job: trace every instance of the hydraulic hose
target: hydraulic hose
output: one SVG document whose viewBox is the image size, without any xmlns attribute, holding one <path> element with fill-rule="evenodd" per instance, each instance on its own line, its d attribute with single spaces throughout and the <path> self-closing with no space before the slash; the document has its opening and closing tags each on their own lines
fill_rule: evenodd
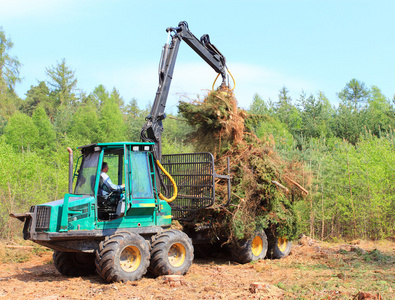
<svg viewBox="0 0 395 300">
<path fill-rule="evenodd" d="M 214 91 L 214 87 L 217 80 L 220 74 L 221 73 L 218 73 L 214 81 L 212 86 L 212 90 Z"/>
<path fill-rule="evenodd" d="M 233 91 L 235 89 L 236 85 L 235 79 L 234 78 L 229 69 L 226 67 L 227 70 L 233 81 L 233 88 L 230 90 Z M 212 86 L 212 90 L 214 91 L 214 87 L 217 80 L 220 74 L 221 73 L 218 73 L 214 81 Z"/>
<path fill-rule="evenodd" d="M 178 189 L 176 184 L 174 180 L 170 174 L 166 171 L 159 161 L 160 160 L 156 160 L 156 162 L 159 167 L 166 176 L 168 177 L 172 184 L 174 188 L 174 192 L 173 196 L 169 199 L 165 197 L 165 196 L 160 193 L 158 195 L 161 200 L 164 200 L 169 203 L 176 199 L 178 193 Z"/>
</svg>

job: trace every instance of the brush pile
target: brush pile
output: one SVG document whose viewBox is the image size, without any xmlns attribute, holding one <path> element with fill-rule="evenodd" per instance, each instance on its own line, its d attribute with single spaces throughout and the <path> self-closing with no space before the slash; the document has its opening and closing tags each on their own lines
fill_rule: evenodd
<svg viewBox="0 0 395 300">
<path fill-rule="evenodd" d="M 216 198 L 214 206 L 201 212 L 194 221 L 195 224 L 204 223 L 209 219 L 212 223 L 213 237 L 228 236 L 228 242 L 239 239 L 248 238 L 257 229 L 270 229 L 274 236 L 286 236 L 292 240 L 298 234 L 297 225 L 297 217 L 294 210 L 295 200 L 303 196 L 306 191 L 298 182 L 305 186 L 309 186 L 309 177 L 300 162 L 286 161 L 277 154 L 270 138 L 266 137 L 264 141 L 256 136 L 249 127 L 256 121 L 255 117 L 242 110 L 238 109 L 236 99 L 232 91 L 225 89 L 211 92 L 202 100 L 197 100 L 189 102 L 181 101 L 178 107 L 180 113 L 187 121 L 196 130 L 188 136 L 188 141 L 194 144 L 196 152 L 210 152 L 214 155 L 217 174 L 227 174 L 227 157 L 230 161 L 232 182 L 231 183 L 231 203 L 226 206 L 222 205 L 227 201 L 227 189 L 226 182 L 220 181 L 216 183 Z"/>
</svg>

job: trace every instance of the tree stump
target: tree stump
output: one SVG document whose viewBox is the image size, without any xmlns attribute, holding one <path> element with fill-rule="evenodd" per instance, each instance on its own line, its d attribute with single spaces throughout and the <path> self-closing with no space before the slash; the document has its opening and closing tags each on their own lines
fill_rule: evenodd
<svg viewBox="0 0 395 300">
<path fill-rule="evenodd" d="M 184 285 L 186 285 L 184 278 L 184 276 L 180 275 L 164 275 L 163 277 L 164 283 L 169 284 L 169 286 L 174 287 Z"/>
</svg>

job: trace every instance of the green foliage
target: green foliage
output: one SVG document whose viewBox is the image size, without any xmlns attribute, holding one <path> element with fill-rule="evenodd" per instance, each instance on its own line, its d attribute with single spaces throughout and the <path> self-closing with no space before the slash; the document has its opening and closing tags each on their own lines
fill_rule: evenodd
<svg viewBox="0 0 395 300">
<path fill-rule="evenodd" d="M 7 144 L 4 137 L 0 137 L 0 164 L 3 170 L 7 170 L 7 176 L 0 176 L 0 236 L 6 236 L 16 234 L 15 230 L 20 229 L 12 225 L 8 215 L 12 212 L 23 212 L 27 211 L 31 205 L 43 203 L 62 198 L 67 189 L 67 161 L 68 155 L 65 149 L 49 153 L 44 157 L 33 151 L 26 151 L 22 152 Z"/>
<path fill-rule="evenodd" d="M 346 141 L 339 140 L 330 147 L 323 140 L 309 145 L 309 164 L 316 175 L 309 199 L 298 208 L 303 215 L 302 219 L 309 220 L 303 227 L 305 232 L 313 236 L 318 233 L 321 238 L 328 236 L 343 236 L 353 238 L 359 237 L 376 239 L 385 237 L 392 234 L 392 225 L 394 221 L 393 204 L 395 200 L 394 194 L 395 156 L 392 138 L 379 138 L 367 133 L 355 147 Z"/>
<path fill-rule="evenodd" d="M 5 94 L 8 90 L 12 92 L 14 91 L 15 84 L 20 81 L 19 73 L 20 73 L 19 69 L 21 65 L 17 57 L 11 56 L 9 52 L 13 47 L 13 43 L 10 38 L 6 38 L 5 33 L 2 27 L 0 27 L 0 94 Z"/>
<path fill-rule="evenodd" d="M 279 91 L 278 101 L 274 103 L 275 109 L 275 115 L 279 120 L 287 125 L 292 134 L 296 134 L 300 133 L 301 125 L 301 117 L 300 112 L 292 103 L 292 98 L 288 95 L 289 91 L 284 87 Z"/>
<path fill-rule="evenodd" d="M 149 113 L 149 109 L 139 110 L 136 99 L 132 99 L 130 103 L 126 105 L 123 110 L 124 114 L 124 118 L 126 125 L 126 129 L 127 139 L 130 141 L 136 141 L 140 140 L 140 134 L 142 126 L 146 123 L 145 118 Z M 165 122 L 168 120 L 164 121 Z"/>
<path fill-rule="evenodd" d="M 339 107 L 334 117 L 334 123 L 333 128 L 334 132 L 337 137 L 343 138 L 353 144 L 356 144 L 359 138 L 361 133 L 364 129 L 364 125 L 366 121 L 366 115 L 362 112 L 360 113 L 356 112 L 352 103 L 343 103 L 343 102 L 339 104 Z"/>
<path fill-rule="evenodd" d="M 95 88 L 91 95 L 93 104 L 95 104 L 97 109 L 99 109 L 109 98 L 109 94 L 105 87 L 101 84 Z"/>
<path fill-rule="evenodd" d="M 266 102 L 257 94 L 255 94 L 253 100 L 253 101 L 249 109 L 249 113 L 259 115 L 269 115 L 274 113 L 273 108 L 273 104 L 270 100 L 267 102 Z"/>
<path fill-rule="evenodd" d="M 367 114 L 366 123 L 366 128 L 372 133 L 377 136 L 379 136 L 388 131 L 392 129 L 395 122 L 395 117 L 393 108 L 389 100 L 382 94 L 380 89 L 376 86 L 372 86 L 368 102 L 368 106 L 366 110 L 366 116 Z"/>
<path fill-rule="evenodd" d="M 162 153 L 165 154 L 171 154 L 186 153 L 190 153 L 194 152 L 194 149 L 192 145 L 184 142 L 183 140 L 177 140 L 176 138 L 172 140 L 167 139 L 169 138 L 164 137 L 162 140 Z"/>
<path fill-rule="evenodd" d="M 363 105 L 367 102 L 369 95 L 369 90 L 366 88 L 364 83 L 355 79 L 351 79 L 350 82 L 346 84 L 346 86 L 338 95 L 341 100 L 343 104 L 352 107 L 355 111 L 359 111 Z"/>
<path fill-rule="evenodd" d="M 55 127 L 57 136 L 57 139 L 61 141 L 69 133 L 71 124 L 71 121 L 76 111 L 76 107 L 69 104 L 70 105 L 64 105 L 60 107 L 58 107 L 56 114 L 54 117 L 53 123 Z"/>
<path fill-rule="evenodd" d="M 20 151 L 24 151 L 29 150 L 33 148 L 39 136 L 38 130 L 34 123 L 32 118 L 21 112 L 16 112 L 10 119 L 5 129 L 5 137 L 8 144 L 13 146 L 16 150 Z"/>
<path fill-rule="evenodd" d="M 120 141 L 124 141 L 126 138 L 126 128 L 123 117 L 122 113 L 118 104 L 114 99 L 108 98 L 104 103 L 101 108 L 101 114 L 99 122 L 101 135 L 100 136 L 99 141 L 113 142 Z"/>
<path fill-rule="evenodd" d="M 301 116 L 301 134 L 306 137 L 311 138 L 329 137 L 332 136 L 330 120 L 333 113 L 333 111 L 329 102 L 329 101 L 322 92 L 320 92 L 317 99 L 312 95 L 306 97 L 303 93 L 299 100 L 300 106 L 302 107 Z"/>
<path fill-rule="evenodd" d="M 268 117 L 265 121 L 261 121 L 256 131 L 258 137 L 264 140 L 268 140 L 273 139 L 274 143 L 275 143 L 276 147 L 280 147 L 282 148 L 287 147 L 292 147 L 293 143 L 293 135 L 289 132 L 288 128 L 285 124 L 274 118 Z"/>
<path fill-rule="evenodd" d="M 3 133 L 4 135 L 5 128 L 7 124 L 7 120 L 2 116 L 0 114 L 0 137 Z"/>
<path fill-rule="evenodd" d="M 0 115 L 3 120 L 8 120 L 18 109 L 20 103 L 20 99 L 15 93 L 14 87 L 16 83 L 20 82 L 19 71 L 21 65 L 17 57 L 12 56 L 10 52 L 13 47 L 13 44 L 10 38 L 6 38 L 5 32 L 3 30 L 0 26 Z M 2 129 L 0 124 L 0 126 L 0 132 Z"/>
<path fill-rule="evenodd" d="M 124 101 L 120 94 L 119 95 L 119 91 L 114 87 L 112 91 L 110 96 L 112 100 L 116 103 L 121 110 L 123 110 L 124 106 Z"/>
<path fill-rule="evenodd" d="M 327 237 L 352 238 L 359 237 L 376 239 L 391 235 L 391 223 L 395 221 L 394 178 L 395 139 L 393 130 L 395 123 L 394 102 L 386 98 L 376 86 L 368 90 L 362 82 L 352 79 L 339 94 L 341 102 L 337 108 L 332 108 L 327 98 L 320 92 L 317 97 L 312 95 L 308 97 L 302 92 L 297 106 L 293 106 L 286 89 L 281 90 L 274 110 L 261 99 L 256 97 L 249 111 L 260 112 L 264 116 L 254 126 L 259 137 L 273 142 L 283 157 L 297 159 L 305 162 L 314 175 L 310 193 L 306 200 L 295 204 L 294 208 L 300 216 L 299 226 L 304 233 L 325 239 Z M 295 109 L 299 111 L 301 122 L 290 122 L 292 113 Z"/>
<path fill-rule="evenodd" d="M 27 91 L 26 95 L 26 99 L 22 102 L 20 110 L 30 116 L 32 116 L 34 112 L 38 106 L 42 106 L 47 114 L 52 120 L 55 115 L 56 111 L 55 101 L 51 98 L 49 89 L 44 81 L 40 81 L 38 86 L 33 86 Z"/>
<path fill-rule="evenodd" d="M 33 122 L 36 127 L 38 131 L 38 136 L 35 142 L 34 141 L 34 146 L 39 149 L 46 150 L 54 150 L 55 146 L 56 134 L 53 126 L 50 120 L 46 114 L 44 108 L 41 106 L 35 110 L 33 114 Z"/>
<path fill-rule="evenodd" d="M 70 135 L 79 140 L 84 141 L 83 144 L 88 144 L 93 142 L 97 142 L 100 138 L 100 128 L 99 119 L 96 108 L 93 103 L 90 102 L 85 105 L 81 105 L 76 112 L 72 117 L 70 126 L 69 131 Z"/>
</svg>

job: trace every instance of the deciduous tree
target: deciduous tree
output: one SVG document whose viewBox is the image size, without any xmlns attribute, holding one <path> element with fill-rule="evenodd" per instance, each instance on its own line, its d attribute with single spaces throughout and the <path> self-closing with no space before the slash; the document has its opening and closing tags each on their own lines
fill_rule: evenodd
<svg viewBox="0 0 395 300">
<path fill-rule="evenodd" d="M 21 65 L 17 57 L 10 55 L 10 51 L 13 47 L 13 43 L 10 38 L 6 38 L 5 33 L 0 26 L 0 94 L 5 93 L 7 89 L 13 91 L 16 83 L 21 80 L 19 76 L 20 72 L 20 67 Z"/>
<path fill-rule="evenodd" d="M 43 106 L 39 106 L 33 113 L 33 121 L 38 131 L 38 137 L 34 144 L 36 148 L 44 150 L 44 149 L 49 150 L 54 150 L 56 137 L 55 131 L 51 122 L 47 115 Z"/>
<path fill-rule="evenodd" d="M 33 121 L 32 118 L 25 114 L 20 112 L 16 112 L 10 119 L 5 129 L 6 142 L 11 145 L 16 149 L 20 151 L 24 151 L 32 149 L 38 137 L 38 130 Z"/>
<path fill-rule="evenodd" d="M 17 57 L 10 54 L 13 44 L 10 38 L 6 38 L 5 32 L 3 30 L 0 26 L 0 114 L 2 117 L 7 119 L 18 109 L 20 100 L 16 94 L 14 89 L 16 83 L 20 81 L 20 69 L 19 71 L 21 65 Z"/>
</svg>

